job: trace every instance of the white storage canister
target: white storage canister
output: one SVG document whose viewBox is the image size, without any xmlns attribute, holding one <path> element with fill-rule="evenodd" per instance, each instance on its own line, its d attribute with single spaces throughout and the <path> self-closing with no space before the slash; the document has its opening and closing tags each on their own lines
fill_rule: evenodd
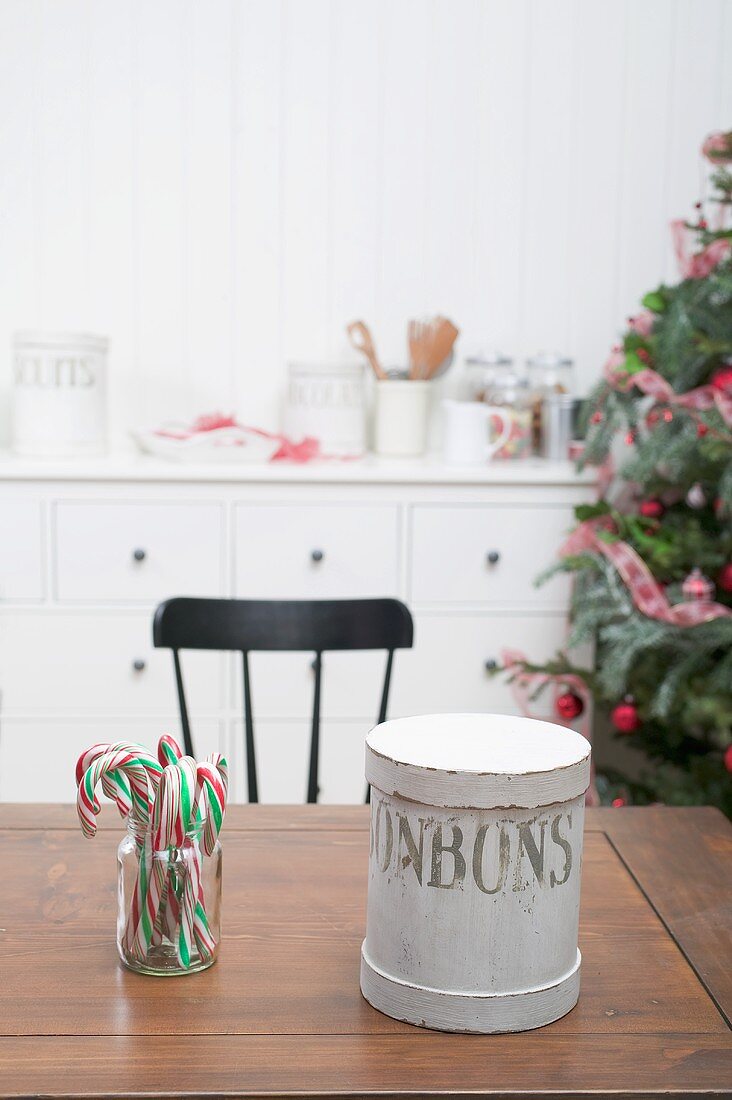
<svg viewBox="0 0 732 1100">
<path fill-rule="evenodd" d="M 107 338 L 86 334 L 30 332 L 19 332 L 14 335 L 13 448 L 17 454 L 27 456 L 88 456 L 103 453 L 107 446 L 106 386 Z"/>
<path fill-rule="evenodd" d="M 457 714 L 416 716 L 383 723 L 371 731 L 366 741 L 366 777 L 372 786 L 367 931 L 362 949 L 361 991 L 374 1007 L 397 1019 L 440 1030 L 474 1032 L 511 1032 L 540 1027 L 568 1013 L 578 1001 L 580 974 L 578 931 L 585 792 L 590 780 L 590 744 L 579 733 L 551 723 L 507 715 Z"/>
</svg>

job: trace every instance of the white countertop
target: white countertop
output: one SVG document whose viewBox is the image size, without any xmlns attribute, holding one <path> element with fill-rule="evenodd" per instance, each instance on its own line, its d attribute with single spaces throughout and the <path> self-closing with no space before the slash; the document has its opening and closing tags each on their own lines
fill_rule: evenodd
<svg viewBox="0 0 732 1100">
<path fill-rule="evenodd" d="M 496 461 L 482 466 L 448 466 L 435 457 L 417 459 L 389 460 L 371 456 L 356 460 L 313 461 L 302 465 L 284 462 L 266 464 L 244 463 L 182 463 L 153 458 L 129 451 L 120 451 L 103 457 L 77 458 L 20 458 L 8 452 L 0 452 L 0 481 L 92 481 L 289 483 L 438 484 L 495 485 L 566 485 L 591 484 L 596 478 L 596 472 L 588 469 L 579 474 L 572 463 L 533 459 Z"/>
</svg>

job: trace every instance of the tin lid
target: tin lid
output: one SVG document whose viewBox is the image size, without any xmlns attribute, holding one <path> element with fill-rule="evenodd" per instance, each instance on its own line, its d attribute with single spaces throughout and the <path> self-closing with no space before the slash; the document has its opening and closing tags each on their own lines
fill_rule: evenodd
<svg viewBox="0 0 732 1100">
<path fill-rule="evenodd" d="M 89 350 L 103 352 L 107 350 L 109 343 L 108 338 L 90 333 L 68 332 L 25 331 L 16 331 L 13 335 L 13 347 L 30 347 L 48 349 L 58 349 Z"/>
<path fill-rule="evenodd" d="M 559 368 L 566 368 L 573 365 L 574 360 L 558 352 L 548 351 L 540 351 L 527 359 L 527 363 L 528 367 L 533 369 L 552 370 Z"/>
<path fill-rule="evenodd" d="M 533 807 L 568 801 L 582 795 L 590 781 L 590 743 L 574 730 L 551 723 L 512 715 L 459 713 L 424 715 L 388 721 L 373 728 L 366 738 L 366 779 L 383 793 L 434 806 L 462 808 Z"/>
<path fill-rule="evenodd" d="M 513 359 L 496 349 L 491 349 L 485 350 L 481 349 L 473 354 L 466 357 L 465 362 L 468 367 L 510 367 L 513 363 Z"/>
</svg>

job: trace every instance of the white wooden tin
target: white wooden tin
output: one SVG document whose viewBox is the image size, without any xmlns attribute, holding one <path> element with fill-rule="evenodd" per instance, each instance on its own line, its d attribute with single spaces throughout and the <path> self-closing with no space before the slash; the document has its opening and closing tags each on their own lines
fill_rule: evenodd
<svg viewBox="0 0 732 1100">
<path fill-rule="evenodd" d="M 17 454 L 28 456 L 85 456 L 103 453 L 106 448 L 106 366 L 108 341 L 102 337 L 85 334 L 63 333 L 22 332 L 14 334 L 13 448 Z"/>
<path fill-rule="evenodd" d="M 359 457 L 366 451 L 366 409 L 363 368 L 361 364 L 325 365 L 289 364 L 289 379 L 284 417 L 284 431 L 295 441 L 311 436 L 319 441 L 324 454 L 346 457 Z"/>
<path fill-rule="evenodd" d="M 590 779 L 590 745 L 579 733 L 551 723 L 504 715 L 459 714 L 418 716 L 387 722 L 370 731 L 366 745 L 366 776 L 372 787 L 367 933 L 362 949 L 361 990 L 372 1006 L 397 1019 L 442 1031 L 511 1032 L 540 1027 L 566 1014 L 578 1001 L 580 973 L 578 928 L 585 791 Z"/>
</svg>

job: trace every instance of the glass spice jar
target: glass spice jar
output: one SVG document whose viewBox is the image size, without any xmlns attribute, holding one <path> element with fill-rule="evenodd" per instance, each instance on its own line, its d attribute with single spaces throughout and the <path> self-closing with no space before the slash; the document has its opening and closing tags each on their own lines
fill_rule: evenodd
<svg viewBox="0 0 732 1100">
<path fill-rule="evenodd" d="M 472 399 L 504 409 L 510 423 L 510 433 L 506 442 L 494 456 L 498 459 L 515 459 L 529 457 L 532 452 L 532 403 L 527 381 L 520 378 L 513 365 L 513 360 L 497 352 L 479 354 L 466 360 L 466 364 L 470 370 L 470 385 Z M 493 427 L 495 433 L 501 429 L 497 422 Z"/>
<path fill-rule="evenodd" d="M 542 455 L 544 447 L 544 399 L 550 394 L 572 394 L 574 389 L 573 360 L 555 352 L 541 352 L 527 360 L 530 396 L 532 408 L 532 435 L 534 454 Z"/>
<path fill-rule="evenodd" d="M 206 819 L 202 818 L 190 825 L 182 845 L 161 850 L 153 850 L 151 829 L 129 814 L 126 834 L 118 847 L 118 891 L 117 946 L 122 962 L 132 970 L 149 975 L 166 976 L 195 973 L 209 967 L 217 960 L 220 938 L 222 850 L 217 838 L 209 855 L 205 850 Z"/>
</svg>

